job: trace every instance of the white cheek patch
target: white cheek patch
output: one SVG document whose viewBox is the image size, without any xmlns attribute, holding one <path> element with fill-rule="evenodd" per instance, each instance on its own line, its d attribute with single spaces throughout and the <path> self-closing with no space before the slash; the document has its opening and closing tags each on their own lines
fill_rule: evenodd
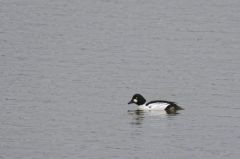
<svg viewBox="0 0 240 159">
<path fill-rule="evenodd" d="M 137 103 L 137 99 L 132 100 L 136 103 Z"/>
</svg>

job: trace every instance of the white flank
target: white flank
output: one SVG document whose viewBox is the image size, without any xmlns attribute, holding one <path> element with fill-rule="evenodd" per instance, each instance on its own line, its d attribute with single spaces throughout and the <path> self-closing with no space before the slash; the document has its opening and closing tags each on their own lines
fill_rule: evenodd
<svg viewBox="0 0 240 159">
<path fill-rule="evenodd" d="M 144 105 L 138 106 L 138 110 L 157 110 L 161 111 L 165 110 L 166 107 L 169 106 L 169 103 L 163 103 L 160 102 L 156 103 L 152 103 L 146 106 L 147 105 Z"/>
</svg>

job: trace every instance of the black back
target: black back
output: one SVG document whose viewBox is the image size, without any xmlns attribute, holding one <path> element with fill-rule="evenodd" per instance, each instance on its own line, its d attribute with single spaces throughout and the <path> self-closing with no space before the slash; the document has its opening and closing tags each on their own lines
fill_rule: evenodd
<svg viewBox="0 0 240 159">
<path fill-rule="evenodd" d="M 178 105 L 174 102 L 162 100 L 156 100 L 154 101 L 149 102 L 145 105 L 148 105 L 154 103 L 167 103 L 171 105 Z"/>
</svg>

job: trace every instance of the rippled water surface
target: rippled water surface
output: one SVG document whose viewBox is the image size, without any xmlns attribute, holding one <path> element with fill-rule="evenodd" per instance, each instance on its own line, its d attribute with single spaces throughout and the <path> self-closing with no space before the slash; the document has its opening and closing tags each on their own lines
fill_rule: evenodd
<svg viewBox="0 0 240 159">
<path fill-rule="evenodd" d="M 59 1 L 41 0 L 37 1 L 29 0 L 0 1 L 0 142 L 0 159 L 42 159 L 51 158 L 60 159 L 65 158 L 69 159 L 82 158 L 96 159 L 117 158 L 153 159 L 160 158 L 200 159 L 207 158 L 212 159 L 227 158 L 235 159 L 240 157 L 240 51 L 240 1 L 208 0 L 197 1 L 185 0 L 180 1 L 156 0 L 145 1 L 141 0 L 80 0 Z M 175 101 L 185 109 L 174 115 L 168 115 L 157 112 L 149 112 L 141 113 L 133 111 L 136 107 L 127 103 L 134 93 L 141 93 L 149 100 L 163 99 Z"/>
</svg>

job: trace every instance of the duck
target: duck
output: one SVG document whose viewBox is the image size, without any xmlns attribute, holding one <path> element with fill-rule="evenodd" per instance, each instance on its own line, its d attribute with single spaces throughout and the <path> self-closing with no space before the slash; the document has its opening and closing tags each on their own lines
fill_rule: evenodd
<svg viewBox="0 0 240 159">
<path fill-rule="evenodd" d="M 164 111 L 168 114 L 176 113 L 177 111 L 182 110 L 184 109 L 175 103 L 176 102 L 161 100 L 153 100 L 155 101 L 146 102 L 146 99 L 140 94 L 134 94 L 132 98 L 128 103 L 129 104 L 136 104 L 138 106 L 137 109 L 137 110 L 148 111 Z"/>
</svg>

